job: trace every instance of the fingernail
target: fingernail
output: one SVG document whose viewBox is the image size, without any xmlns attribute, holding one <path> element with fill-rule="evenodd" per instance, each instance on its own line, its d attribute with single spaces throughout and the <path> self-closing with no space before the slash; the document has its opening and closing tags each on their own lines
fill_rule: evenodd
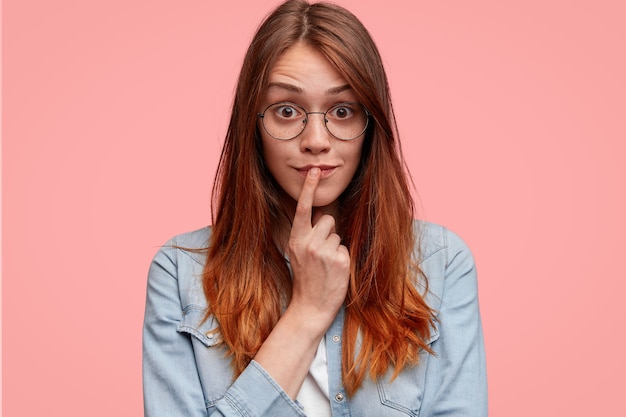
<svg viewBox="0 0 626 417">
<path fill-rule="evenodd" d="M 318 177 L 320 172 L 320 168 L 318 167 L 312 167 L 309 171 L 309 176 L 312 178 L 316 178 Z"/>
</svg>

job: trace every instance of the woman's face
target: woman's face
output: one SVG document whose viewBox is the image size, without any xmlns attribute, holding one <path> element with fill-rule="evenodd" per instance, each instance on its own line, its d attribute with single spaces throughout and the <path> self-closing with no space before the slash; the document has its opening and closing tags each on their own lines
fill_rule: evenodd
<svg viewBox="0 0 626 417">
<path fill-rule="evenodd" d="M 326 212 L 333 212 L 338 198 L 351 181 L 359 165 L 363 145 L 364 133 L 352 140 L 341 140 L 332 136 L 324 126 L 324 116 L 320 114 L 310 114 L 305 129 L 295 138 L 288 140 L 279 140 L 269 135 L 262 125 L 258 127 L 261 133 L 265 164 L 277 182 L 292 199 L 297 201 L 306 175 L 309 169 L 314 166 L 321 167 L 321 178 L 315 193 L 314 207 L 327 207 Z M 259 110 L 261 112 L 274 103 L 290 102 L 299 105 L 308 112 L 324 112 L 338 103 L 357 102 L 354 93 L 346 81 L 320 52 L 307 44 L 301 42 L 287 49 L 278 59 L 269 76 L 269 84 Z M 282 117 L 294 117 L 293 109 L 289 106 L 276 109 Z M 343 115 L 344 109 L 339 109 L 339 116 Z"/>
</svg>

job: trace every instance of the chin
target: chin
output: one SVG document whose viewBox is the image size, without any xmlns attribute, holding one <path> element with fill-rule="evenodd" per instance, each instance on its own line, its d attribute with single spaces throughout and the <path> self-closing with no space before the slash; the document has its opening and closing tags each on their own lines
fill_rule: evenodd
<svg viewBox="0 0 626 417">
<path fill-rule="evenodd" d="M 336 203 L 338 196 L 334 197 L 321 197 L 315 198 L 313 202 L 313 206 L 318 208 L 330 206 Z"/>
<path fill-rule="evenodd" d="M 313 203 L 313 207 L 317 208 L 321 208 L 331 206 L 336 203 L 338 198 L 340 194 L 323 192 L 315 196 Z M 297 203 L 299 196 L 300 191 L 301 193 L 301 188 L 295 188 L 294 188 L 285 193 L 295 202 Z"/>
</svg>

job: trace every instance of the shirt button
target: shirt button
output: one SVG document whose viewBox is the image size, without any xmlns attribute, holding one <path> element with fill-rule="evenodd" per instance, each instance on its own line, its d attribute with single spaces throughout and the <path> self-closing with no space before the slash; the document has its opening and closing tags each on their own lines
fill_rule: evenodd
<svg viewBox="0 0 626 417">
<path fill-rule="evenodd" d="M 208 332 L 206 334 L 207 338 L 212 339 L 214 338 L 214 333 Z"/>
<path fill-rule="evenodd" d="M 340 341 L 340 336 L 338 335 L 334 335 L 332 338 L 333 341 L 337 343 Z"/>
<path fill-rule="evenodd" d="M 344 399 L 344 395 L 341 393 L 337 393 L 335 396 L 335 400 L 338 402 L 342 402 Z"/>
</svg>

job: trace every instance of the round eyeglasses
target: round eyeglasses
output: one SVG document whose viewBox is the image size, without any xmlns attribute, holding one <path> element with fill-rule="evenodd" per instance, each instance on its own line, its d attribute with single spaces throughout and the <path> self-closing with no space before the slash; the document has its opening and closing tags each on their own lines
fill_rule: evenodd
<svg viewBox="0 0 626 417">
<path fill-rule="evenodd" d="M 309 115 L 314 114 L 323 115 L 325 128 L 331 135 L 340 140 L 352 140 L 362 135 L 367 130 L 369 119 L 369 112 L 361 103 L 353 102 L 347 102 L 334 105 L 324 112 L 308 112 L 300 105 L 290 102 L 280 102 L 269 105 L 262 113 L 258 113 L 266 132 L 272 137 L 279 140 L 289 140 L 295 138 L 303 132 L 307 124 Z"/>
</svg>

